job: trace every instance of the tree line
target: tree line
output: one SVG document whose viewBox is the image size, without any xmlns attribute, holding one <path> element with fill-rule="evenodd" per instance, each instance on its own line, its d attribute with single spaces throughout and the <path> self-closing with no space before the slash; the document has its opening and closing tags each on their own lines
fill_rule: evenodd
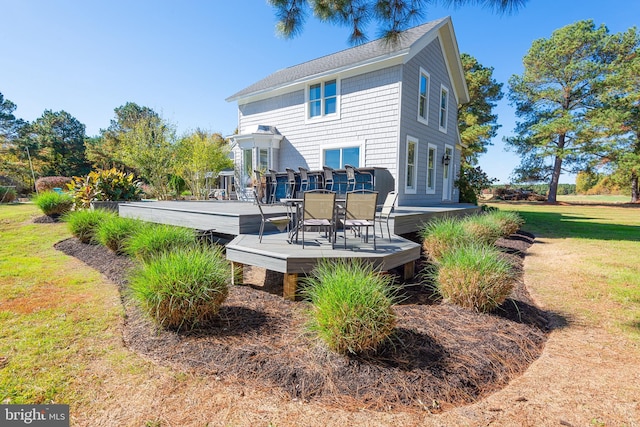
<svg viewBox="0 0 640 427">
<path fill-rule="evenodd" d="M 93 169 L 108 169 L 113 168 L 134 173 L 148 184 L 149 191 L 158 198 L 165 199 L 185 187 L 198 199 L 205 195 L 205 172 L 217 172 L 233 166 L 228 142 L 222 135 L 197 129 L 178 137 L 175 127 L 150 108 L 130 102 L 114 109 L 115 115 L 106 129 L 101 129 L 99 136 L 87 137 L 84 125 L 68 112 L 45 110 L 42 116 L 31 123 L 15 117 L 14 112 L 17 106 L 0 93 L 0 176 L 25 189 L 32 189 L 34 178 L 49 176 L 85 176 Z"/>
</svg>

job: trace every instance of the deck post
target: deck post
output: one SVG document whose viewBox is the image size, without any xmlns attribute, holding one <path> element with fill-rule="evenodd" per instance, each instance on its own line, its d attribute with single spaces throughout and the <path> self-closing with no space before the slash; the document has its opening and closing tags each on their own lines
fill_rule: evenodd
<svg viewBox="0 0 640 427">
<path fill-rule="evenodd" d="M 404 275 L 404 280 L 408 280 L 413 278 L 415 274 L 415 260 L 404 264 L 404 272 L 403 277 Z"/>
<path fill-rule="evenodd" d="M 293 301 L 295 300 L 298 278 L 298 273 L 285 273 L 283 281 L 283 298 Z"/>
<path fill-rule="evenodd" d="M 243 278 L 244 264 L 236 262 L 231 262 L 232 285 L 242 285 L 243 283 Z"/>
</svg>

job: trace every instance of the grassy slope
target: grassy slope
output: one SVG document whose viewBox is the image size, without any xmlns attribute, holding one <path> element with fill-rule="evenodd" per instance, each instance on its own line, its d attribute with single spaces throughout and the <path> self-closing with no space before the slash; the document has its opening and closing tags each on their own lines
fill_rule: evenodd
<svg viewBox="0 0 640 427">
<path fill-rule="evenodd" d="M 501 209 L 518 211 L 527 221 L 523 228 L 537 235 L 539 244 L 552 243 L 553 252 L 542 260 L 529 259 L 529 273 L 534 288 L 553 308 L 578 316 L 579 320 L 591 322 L 622 331 L 640 342 L 640 277 L 637 273 L 637 261 L 640 254 L 640 207 L 581 205 L 548 205 L 529 203 L 492 203 Z"/>
</svg>

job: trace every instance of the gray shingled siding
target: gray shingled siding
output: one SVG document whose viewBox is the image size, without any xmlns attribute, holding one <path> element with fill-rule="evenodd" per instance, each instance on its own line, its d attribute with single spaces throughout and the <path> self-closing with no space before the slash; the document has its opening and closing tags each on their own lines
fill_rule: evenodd
<svg viewBox="0 0 640 427">
<path fill-rule="evenodd" d="M 398 137 L 398 119 L 400 65 L 341 80 L 340 85 L 340 120 L 305 123 L 305 96 L 302 90 L 239 106 L 240 114 L 239 124 L 240 133 L 254 125 L 261 124 L 276 126 L 285 137 L 281 144 L 279 164 L 279 169 L 283 170 L 287 167 L 305 166 L 311 169 L 320 169 L 322 165 L 320 146 L 339 143 L 364 143 L 365 162 L 362 166 L 378 166 L 388 168 L 394 176 L 396 171 L 396 153 Z"/>
<path fill-rule="evenodd" d="M 439 41 L 436 39 L 407 63 L 403 68 L 401 133 L 399 138 L 400 144 L 400 171 L 398 183 L 400 205 L 426 206 L 426 205 L 442 203 L 443 177 L 443 166 L 441 162 L 445 144 L 455 147 L 457 140 L 457 107 L 452 85 L 449 80 L 447 71 Z M 416 194 L 404 194 L 405 185 L 406 145 L 407 134 L 418 139 L 417 180 L 417 189 Z M 418 90 L 420 66 L 430 74 L 428 126 L 417 120 L 418 112 Z M 435 144 L 437 148 L 436 167 L 436 194 L 426 194 L 427 186 L 426 182 L 428 143 Z M 439 107 L 441 84 L 449 89 L 449 100 L 447 133 L 442 133 L 439 129 Z M 460 152 L 456 151 L 450 165 L 458 164 Z M 458 191 L 452 194 L 453 201 L 458 201 Z M 459 166 L 455 166 L 455 173 L 459 171 Z"/>
</svg>

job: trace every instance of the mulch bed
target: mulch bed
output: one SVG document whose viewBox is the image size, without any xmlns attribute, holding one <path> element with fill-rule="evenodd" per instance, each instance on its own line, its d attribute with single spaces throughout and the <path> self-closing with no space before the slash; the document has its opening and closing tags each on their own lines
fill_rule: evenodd
<svg viewBox="0 0 640 427">
<path fill-rule="evenodd" d="M 314 400 L 347 408 L 394 409 L 417 409 L 435 412 L 472 402 L 502 387 L 519 375 L 540 355 L 546 341 L 551 316 L 534 306 L 522 281 L 522 261 L 527 249 L 534 241 L 533 236 L 522 231 L 498 242 L 520 273 L 512 296 L 492 314 L 479 314 L 438 300 L 431 289 L 417 278 L 401 285 L 406 298 L 394 308 L 398 318 L 395 336 L 376 353 L 350 357 L 333 354 L 307 333 L 304 326 L 307 303 L 302 301 L 293 302 L 282 299 L 282 275 L 255 268 L 246 268 L 245 285 L 232 287 L 217 321 L 203 329 L 179 333 L 157 329 L 122 292 L 126 315 L 124 341 L 128 347 L 162 364 L 251 386 L 276 388 L 301 401 Z M 126 272 L 136 264 L 126 257 L 117 256 L 102 246 L 81 244 L 75 237 L 55 244 L 58 250 L 75 257 L 101 272 L 125 291 Z M 426 268 L 426 262 L 417 268 Z"/>
</svg>

